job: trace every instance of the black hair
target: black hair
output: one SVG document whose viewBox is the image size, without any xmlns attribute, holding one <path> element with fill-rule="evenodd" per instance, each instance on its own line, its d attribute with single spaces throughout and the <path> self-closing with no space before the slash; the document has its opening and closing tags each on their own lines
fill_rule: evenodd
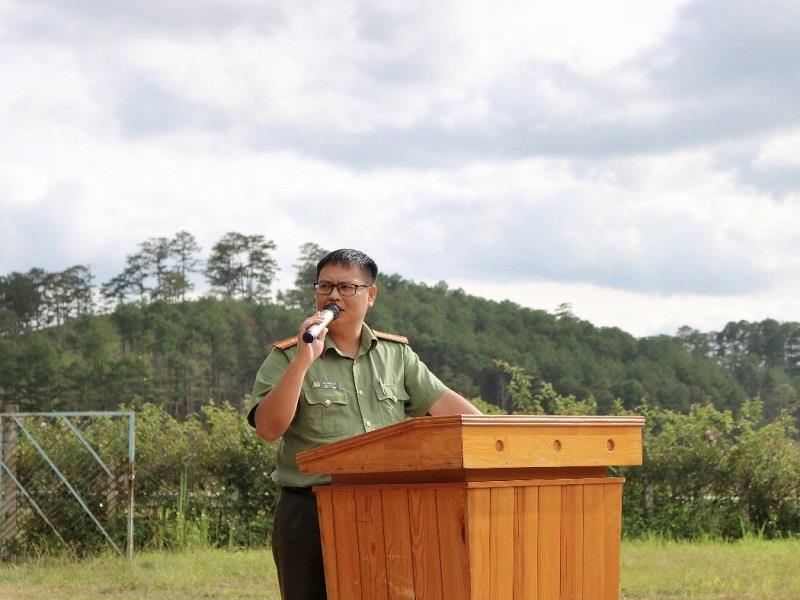
<svg viewBox="0 0 800 600">
<path fill-rule="evenodd" d="M 362 252 L 354 249 L 339 249 L 330 252 L 317 262 L 316 276 L 318 280 L 321 271 L 324 267 L 330 264 L 335 264 L 347 266 L 355 266 L 359 267 L 368 279 L 370 284 L 374 284 L 378 275 L 378 267 L 374 260 Z"/>
</svg>

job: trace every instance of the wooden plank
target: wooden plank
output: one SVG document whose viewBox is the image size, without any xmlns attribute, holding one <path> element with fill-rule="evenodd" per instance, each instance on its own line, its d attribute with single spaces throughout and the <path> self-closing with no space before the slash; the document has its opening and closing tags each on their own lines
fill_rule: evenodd
<svg viewBox="0 0 800 600">
<path fill-rule="evenodd" d="M 372 600 L 388 600 L 388 592 L 381 497 L 380 490 L 364 489 L 355 492 L 356 509 L 359 517 L 357 523 L 359 558 L 363 597 Z"/>
<path fill-rule="evenodd" d="M 471 599 L 480 600 L 493 598 L 490 585 L 490 534 L 491 490 L 487 488 L 467 490 L 467 536 L 469 549 L 470 583 Z"/>
<path fill-rule="evenodd" d="M 445 487 L 436 490 L 437 517 L 440 543 L 440 561 L 442 577 L 443 599 L 469 599 L 469 574 L 468 551 L 466 543 L 465 518 L 466 488 Z"/>
<path fill-rule="evenodd" d="M 541 486 L 539 490 L 539 520 L 538 595 L 538 600 L 555 600 L 559 598 L 561 578 L 560 574 L 561 562 L 561 487 L 555 486 Z"/>
<path fill-rule="evenodd" d="M 345 473 L 332 475 L 331 485 L 390 485 L 407 484 L 412 485 L 423 484 L 435 486 L 442 484 L 459 484 L 466 480 L 465 470 L 453 468 L 446 470 L 433 470 L 398 472 Z"/>
<path fill-rule="evenodd" d="M 622 483 L 618 484 L 611 484 L 603 486 L 604 490 L 605 526 L 605 537 L 604 552 L 605 556 L 604 573 L 604 600 L 617 600 L 619 596 L 619 581 L 621 534 L 622 492 Z"/>
<path fill-rule="evenodd" d="M 567 485 L 562 488 L 562 515 L 561 538 L 561 579 L 560 600 L 581 600 L 583 593 L 583 556 L 584 552 L 583 523 L 584 498 L 582 485 Z"/>
<path fill-rule="evenodd" d="M 383 488 L 381 492 L 387 576 L 388 595 L 390 600 L 405 600 L 415 597 L 414 574 L 409 517 L 409 504 L 406 490 L 401 488 Z"/>
<path fill-rule="evenodd" d="M 470 482 L 523 481 L 534 479 L 606 478 L 606 466 L 596 467 L 544 467 L 481 469 L 458 469 L 397 472 L 343 473 L 332 475 L 332 485 L 393 484 L 430 484 Z"/>
<path fill-rule="evenodd" d="M 462 468 L 461 430 L 460 423 L 446 417 L 410 419 L 397 424 L 299 453 L 297 457 L 300 473 L 320 473 L 333 475 L 343 473 L 402 472 Z"/>
<path fill-rule="evenodd" d="M 567 477 L 560 479 L 541 479 L 537 478 L 531 479 L 519 480 L 477 481 L 470 481 L 465 484 L 471 488 L 479 488 L 532 486 L 538 487 L 545 486 L 559 486 L 576 484 L 617 482 L 623 483 L 626 479 L 619 477 L 583 478 L 576 479 L 576 478 Z"/>
<path fill-rule="evenodd" d="M 645 423 L 644 417 L 638 416 L 552 415 L 461 415 L 456 417 L 464 428 L 495 426 L 499 424 L 514 427 L 529 427 L 533 425 L 540 427 L 555 426 L 604 426 L 642 428 Z M 439 417 L 439 419 L 452 419 L 452 417 Z"/>
<path fill-rule="evenodd" d="M 539 489 L 535 487 L 516 487 L 515 492 L 514 573 L 514 585 L 513 600 L 537 600 L 538 578 L 537 566 L 538 560 L 538 535 Z"/>
<path fill-rule="evenodd" d="M 327 595 L 328 600 L 339 600 L 338 585 L 337 556 L 335 540 L 334 513 L 331 489 L 323 490 L 318 489 L 316 493 L 317 506 L 320 524 L 320 532 L 322 543 Z"/>
<path fill-rule="evenodd" d="M 605 516 L 604 485 L 598 484 L 584 485 L 584 554 L 583 577 L 583 600 L 603 600 L 604 579 L 605 541 Z"/>
<path fill-rule="evenodd" d="M 468 469 L 538 467 L 576 467 L 622 465 L 637 465 L 642 463 L 642 452 L 641 429 L 632 427 L 621 427 L 598 424 L 588 425 L 574 424 L 520 427 L 498 423 L 475 427 L 465 427 L 463 431 L 463 468 Z"/>
<path fill-rule="evenodd" d="M 332 501 L 334 508 L 334 531 L 336 546 L 338 573 L 338 585 L 339 597 L 343 600 L 370 600 L 362 597 L 357 528 L 357 515 L 354 491 L 332 489 Z"/>
<path fill-rule="evenodd" d="M 436 512 L 436 493 L 434 489 L 411 489 L 409 493 L 410 526 L 415 589 L 416 597 L 428 600 L 442 600 L 442 584 L 441 567 L 439 563 L 440 551 Z"/>
<path fill-rule="evenodd" d="M 535 479 L 568 479 L 573 480 L 577 478 L 606 478 L 606 466 L 598 467 L 558 467 L 554 468 L 546 467 L 483 469 L 467 469 L 463 470 L 465 480 L 471 482 L 482 482 L 486 481 L 497 482 L 512 482 L 527 481 Z"/>
<path fill-rule="evenodd" d="M 565 467 L 642 464 L 641 430 L 645 420 L 639 417 L 475 416 L 460 415 L 454 416 L 417 418 L 300 453 L 297 458 L 301 473 L 375 473 L 482 468 Z"/>
<path fill-rule="evenodd" d="M 515 495 L 514 488 L 495 488 L 490 490 L 490 579 L 494 597 L 511 599 L 513 595 L 514 579 L 514 503 Z"/>
</svg>

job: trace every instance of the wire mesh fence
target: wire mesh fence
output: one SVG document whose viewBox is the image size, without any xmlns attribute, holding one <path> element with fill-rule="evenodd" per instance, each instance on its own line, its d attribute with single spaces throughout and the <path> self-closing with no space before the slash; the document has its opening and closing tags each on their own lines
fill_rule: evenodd
<svg viewBox="0 0 800 600">
<path fill-rule="evenodd" d="M 4 558 L 22 555 L 67 552 L 81 555 L 109 548 L 120 554 L 133 555 L 134 436 L 135 422 L 134 412 L 61 412 L 21 413 L 8 406 L 0 417 L 0 555 Z"/>
<path fill-rule="evenodd" d="M 278 489 L 269 476 L 275 464 L 276 444 L 266 444 L 257 438 L 242 412 L 226 403 L 218 406 L 210 403 L 185 419 L 178 419 L 156 405 L 144 404 L 132 412 L 79 413 L 19 413 L 8 410 L 0 415 L 0 558 L 69 552 L 80 555 L 108 550 L 130 555 L 137 549 L 178 549 L 198 544 L 233 547 L 263 546 L 269 542 Z M 136 465 L 134 504 L 134 428 Z"/>
</svg>

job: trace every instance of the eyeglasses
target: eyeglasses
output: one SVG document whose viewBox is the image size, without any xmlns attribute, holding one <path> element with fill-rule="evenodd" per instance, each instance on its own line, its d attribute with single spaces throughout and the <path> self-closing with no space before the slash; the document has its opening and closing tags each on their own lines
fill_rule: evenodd
<svg viewBox="0 0 800 600">
<path fill-rule="evenodd" d="M 341 296 L 347 297 L 355 295 L 360 288 L 367 288 L 372 287 L 371 285 L 348 283 L 344 283 L 335 284 L 323 281 L 313 283 L 316 294 L 321 295 L 330 295 L 335 287 Z"/>
</svg>

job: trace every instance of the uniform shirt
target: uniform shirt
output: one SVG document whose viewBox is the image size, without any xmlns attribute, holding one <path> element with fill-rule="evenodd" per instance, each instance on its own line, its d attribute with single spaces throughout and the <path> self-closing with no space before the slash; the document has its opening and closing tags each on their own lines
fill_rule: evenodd
<svg viewBox="0 0 800 600">
<path fill-rule="evenodd" d="M 362 327 L 361 342 L 356 359 L 340 352 L 330 336 L 326 337 L 322 354 L 311 365 L 304 378 L 295 416 L 279 442 L 276 468 L 271 477 L 281 486 L 303 487 L 330 483 L 330 477 L 323 475 L 308 476 L 299 473 L 295 455 L 299 452 L 402 421 L 409 417 L 425 415 L 436 400 L 448 389 L 424 364 L 401 337 L 376 335 L 365 323 Z M 258 371 L 252 393 L 254 404 L 248 416 L 249 424 L 255 428 L 254 413 L 258 403 L 279 381 L 296 352 L 296 343 L 283 348 L 275 346 Z"/>
</svg>

